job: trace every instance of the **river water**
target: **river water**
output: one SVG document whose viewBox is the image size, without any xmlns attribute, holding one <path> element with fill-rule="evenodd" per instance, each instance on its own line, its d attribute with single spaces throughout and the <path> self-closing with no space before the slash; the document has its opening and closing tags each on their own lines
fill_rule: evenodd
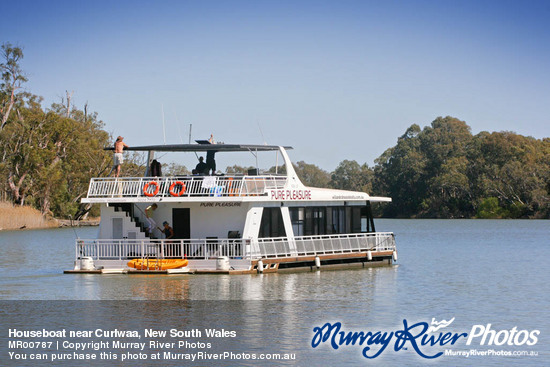
<svg viewBox="0 0 550 367">
<path fill-rule="evenodd" d="M 415 365 L 431 364 L 457 366 L 550 365 L 550 277 L 547 261 L 550 257 L 550 221 L 482 220 L 377 220 L 377 230 L 395 232 L 399 256 L 397 265 L 379 268 L 283 274 L 246 275 L 114 275 L 62 274 L 74 264 L 74 238 L 96 238 L 97 228 L 59 229 L 0 232 L 0 300 L 2 308 L 0 344 L 3 364 L 34 365 L 30 360 L 22 361 L 8 355 L 8 329 L 18 328 L 22 330 L 64 329 L 142 330 L 151 326 L 157 330 L 222 328 L 235 336 L 212 338 L 189 338 L 185 340 L 197 343 L 210 341 L 210 348 L 188 347 L 187 352 L 234 352 L 232 359 L 189 361 L 184 365 L 300 365 Z M 343 331 L 394 333 L 386 349 L 382 339 L 368 339 L 372 344 L 331 346 L 330 339 L 313 348 L 316 339 L 313 328 L 341 322 Z M 411 335 L 419 334 L 424 324 L 452 319 L 452 324 L 433 333 L 480 334 L 467 345 L 467 336 L 458 337 L 456 343 L 422 344 L 420 338 L 399 345 L 396 332 L 418 323 L 417 327 L 409 329 Z M 288 354 L 289 360 L 256 360 L 246 357 L 263 353 Z M 183 365 L 182 361 L 167 360 L 153 361 L 148 350 L 147 360 L 138 362 L 143 365 Z M 115 362 L 106 358 L 89 362 L 93 365 L 126 365 L 119 360 Z M 431 360 L 423 357 L 431 357 L 440 352 L 445 354 Z M 363 353 L 371 357 L 379 351 L 378 357 L 367 359 Z M 497 334 L 491 344 L 491 333 Z"/>
</svg>

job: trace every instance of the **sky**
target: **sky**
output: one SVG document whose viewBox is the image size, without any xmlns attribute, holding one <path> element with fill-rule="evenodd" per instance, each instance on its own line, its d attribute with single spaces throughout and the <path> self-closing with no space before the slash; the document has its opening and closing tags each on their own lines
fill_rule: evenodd
<svg viewBox="0 0 550 367">
<path fill-rule="evenodd" d="M 468 123 L 474 135 L 482 131 L 510 131 L 540 139 L 550 136 L 550 1 L 322 1 L 77 1 L 19 1 L 1 1 L 0 40 L 24 48 L 22 67 L 29 79 L 24 89 L 44 98 L 44 108 L 61 101 L 67 91 L 73 92 L 72 102 L 81 110 L 86 102 L 105 124 L 105 130 L 116 136 L 122 135 L 130 146 L 157 144 L 187 143 L 192 124 L 192 139 L 206 139 L 213 133 L 215 139 L 226 143 L 283 145 L 295 147 L 289 154 L 294 161 L 306 161 L 331 172 L 345 158 L 373 166 L 376 158 L 393 145 L 412 123 L 426 127 L 439 116 L 453 116 Z M 189 166 L 196 163 L 169 157 L 164 158 Z M 218 161 L 218 168 L 240 162 L 230 161 Z"/>
</svg>

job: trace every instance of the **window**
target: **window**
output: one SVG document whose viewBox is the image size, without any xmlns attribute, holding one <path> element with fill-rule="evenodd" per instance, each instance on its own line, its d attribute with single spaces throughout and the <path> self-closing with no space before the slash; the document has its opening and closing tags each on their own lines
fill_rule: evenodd
<svg viewBox="0 0 550 367">
<path fill-rule="evenodd" d="M 365 206 L 340 206 L 320 207 L 290 208 L 290 215 L 295 236 L 305 236 L 329 234 L 336 234 L 359 233 L 374 232 L 374 225 L 369 203 Z"/>
<path fill-rule="evenodd" d="M 345 207 L 333 207 L 329 209 L 332 213 L 330 233 L 333 234 L 339 234 L 346 233 L 346 224 L 345 211 Z"/>
<path fill-rule="evenodd" d="M 302 236 L 321 235 L 326 233 L 326 207 L 306 207 L 304 208 L 290 208 L 290 213 L 294 234 L 296 236 Z"/>
<path fill-rule="evenodd" d="M 303 208 L 290 208 L 289 210 L 294 234 L 294 236 L 303 236 L 304 234 L 304 227 L 305 209 Z"/>
<path fill-rule="evenodd" d="M 313 223 L 312 228 L 312 235 L 321 235 L 326 233 L 326 227 L 325 214 L 326 210 L 322 207 L 317 207 L 319 208 L 312 208 L 312 219 Z"/>
<path fill-rule="evenodd" d="M 282 237 L 286 236 L 286 232 L 284 228 L 284 225 L 281 212 L 281 209 L 277 207 L 278 208 L 264 208 L 263 211 L 261 223 L 259 236 L 260 238 L 271 237 Z"/>
<path fill-rule="evenodd" d="M 362 229 L 362 224 L 361 207 L 352 207 L 351 210 L 352 215 L 351 216 L 351 233 L 359 233 L 363 232 Z"/>
</svg>

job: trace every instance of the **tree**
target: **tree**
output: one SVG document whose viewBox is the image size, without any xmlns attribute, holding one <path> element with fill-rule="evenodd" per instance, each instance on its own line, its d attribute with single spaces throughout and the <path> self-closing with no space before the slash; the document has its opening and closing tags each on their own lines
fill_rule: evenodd
<svg viewBox="0 0 550 367">
<path fill-rule="evenodd" d="M 294 169 L 296 173 L 304 185 L 311 187 L 318 187 L 322 188 L 327 186 L 330 180 L 330 174 L 317 166 L 313 164 L 309 164 L 302 161 L 300 161 L 293 165 Z"/>
<path fill-rule="evenodd" d="M 380 157 L 375 160 L 376 165 L 374 170 L 375 174 L 373 186 L 373 190 L 378 193 L 392 197 L 393 201 L 383 209 L 386 216 L 413 216 L 418 213 L 421 204 L 426 195 L 426 176 L 427 158 L 421 148 L 419 137 L 421 130 L 417 124 L 412 124 L 398 140 L 397 145 L 386 150 Z"/>
<path fill-rule="evenodd" d="M 550 214 L 549 184 L 550 178 L 550 139 L 539 140 L 509 132 L 482 132 L 475 136 L 471 136 L 470 127 L 464 122 L 451 117 L 437 117 L 430 126 L 422 129 L 414 123 L 398 140 L 397 145 L 387 150 L 376 161 L 374 185 L 376 191 L 392 197 L 393 202 L 385 208 L 385 215 L 409 217 L 441 217 L 445 218 L 462 217 L 531 217 L 548 218 Z"/>
<path fill-rule="evenodd" d="M 355 161 L 343 160 L 331 174 L 330 187 L 337 189 L 345 190 L 358 191 L 370 193 L 372 190 L 372 182 L 374 173 L 372 169 L 369 168 L 367 164 L 360 165 L 359 163 Z"/>
<path fill-rule="evenodd" d="M 0 70 L 2 74 L 2 83 L 0 86 L 0 131 L 2 131 L 8 122 L 8 119 L 13 108 L 19 97 L 17 91 L 27 79 L 23 74 L 19 65 L 20 60 L 23 58 L 23 52 L 21 48 L 12 46 L 10 43 L 5 43 L 1 46 L 2 52 L 2 57 L 4 62 L 0 64 Z"/>
<path fill-rule="evenodd" d="M 246 175 L 247 175 L 249 170 L 255 169 L 255 167 L 251 166 L 247 167 L 243 167 L 238 165 L 232 165 L 234 166 L 230 166 L 226 167 L 226 174 L 231 175 L 239 174 Z"/>
<path fill-rule="evenodd" d="M 476 190 L 476 195 L 479 203 L 484 198 L 495 198 L 501 208 L 506 209 L 510 217 L 548 217 L 550 201 L 546 187 L 550 179 L 550 145 L 548 140 L 538 140 L 530 137 L 526 137 L 510 132 L 482 132 L 475 137 L 475 148 L 470 155 L 469 160 L 468 176 Z"/>
<path fill-rule="evenodd" d="M 186 167 L 186 166 L 176 163 L 170 163 L 164 170 L 164 174 L 167 176 L 183 176 L 188 175 L 191 173 Z"/>
<path fill-rule="evenodd" d="M 421 205 L 422 215 L 433 217 L 464 217 L 464 211 L 471 211 L 472 205 L 471 189 L 466 174 L 468 162 L 466 155 L 473 139 L 469 126 L 463 121 L 448 116 L 444 118 L 439 117 L 432 122 L 431 127 L 426 127 L 419 136 L 421 150 L 426 158 L 426 195 Z"/>
<path fill-rule="evenodd" d="M 99 177 L 105 174 L 111 163 L 110 155 L 103 149 L 109 141 L 109 135 L 102 129 L 103 123 L 97 120 L 97 114 L 88 114 L 73 108 L 70 118 L 66 117 L 65 110 L 58 114 L 58 106 L 54 104 L 49 111 L 43 111 L 36 98 L 31 98 L 18 111 L 18 119 L 8 125 L 0 134 L 0 151 L 2 155 L 2 173 L 7 183 L 5 189 L 14 203 L 21 205 L 27 203 L 36 207 L 46 214 L 63 217 L 79 212 L 84 216 L 91 207 L 79 204 L 80 199 L 86 194 L 90 177 Z"/>
</svg>

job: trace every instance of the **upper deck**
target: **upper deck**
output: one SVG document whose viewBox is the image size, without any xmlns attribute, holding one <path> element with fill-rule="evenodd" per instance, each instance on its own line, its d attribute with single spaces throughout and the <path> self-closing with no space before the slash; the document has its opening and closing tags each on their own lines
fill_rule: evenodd
<svg viewBox="0 0 550 367">
<path fill-rule="evenodd" d="M 149 177 L 146 171 L 146 177 L 108 177 L 91 179 L 87 195 L 81 202 L 88 203 L 133 202 L 210 202 L 214 201 L 233 202 L 256 201 L 388 201 L 392 199 L 380 197 L 372 197 L 365 193 L 348 191 L 307 187 L 302 184 L 295 171 L 286 151 L 289 147 L 262 145 L 208 144 L 180 144 L 155 146 L 131 147 L 126 150 L 148 151 L 148 163 L 152 162 L 156 151 L 167 152 L 250 152 L 254 155 L 262 151 L 277 151 L 283 159 L 286 171 L 285 175 L 276 174 L 264 175 L 196 175 L 169 177 Z"/>
<path fill-rule="evenodd" d="M 270 190 L 283 190 L 287 181 L 287 176 L 274 176 L 192 176 L 170 177 L 144 177 L 108 178 L 92 178 L 90 184 L 87 196 L 82 202 L 102 202 L 125 201 L 129 199 L 136 202 L 143 201 L 206 201 L 223 199 L 233 201 L 241 201 L 248 199 L 268 196 Z"/>
</svg>

